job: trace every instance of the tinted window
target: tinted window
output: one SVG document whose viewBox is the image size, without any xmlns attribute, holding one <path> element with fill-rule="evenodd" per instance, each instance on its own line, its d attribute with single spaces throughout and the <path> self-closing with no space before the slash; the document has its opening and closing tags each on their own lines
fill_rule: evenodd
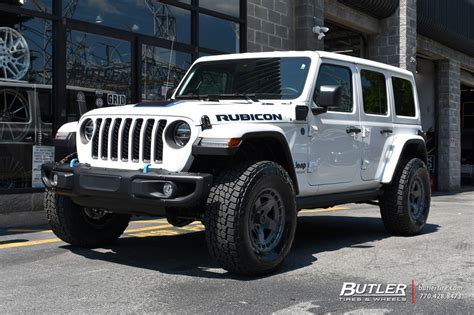
<svg viewBox="0 0 474 315">
<path fill-rule="evenodd" d="M 237 94 L 251 94 L 262 99 L 293 99 L 298 97 L 301 93 L 304 87 L 310 64 L 310 59 L 305 57 L 287 57 L 283 58 L 269 58 L 229 60 L 202 62 L 195 65 L 183 82 L 184 83 L 176 95 L 177 98 L 199 98 L 211 95 L 214 97 L 225 96 L 229 96 Z"/>
<path fill-rule="evenodd" d="M 366 70 L 361 70 L 361 78 L 363 98 L 364 108 L 365 113 L 370 114 L 374 114 L 385 115 L 388 113 L 387 108 L 387 98 L 385 77 L 382 73 Z"/>
<path fill-rule="evenodd" d="M 392 77 L 392 82 L 395 104 L 395 109 L 396 115 L 401 116 L 408 116 L 415 117 L 415 106 L 414 101 L 413 90 L 411 82 L 407 80 L 395 77 Z"/>
<path fill-rule="evenodd" d="M 316 104 L 319 104 L 319 97 L 320 87 L 324 85 L 335 85 L 342 86 L 341 106 L 339 107 L 327 108 L 332 111 L 348 112 L 352 112 L 353 104 L 352 89 L 351 70 L 346 67 L 326 64 L 322 64 L 320 68 L 316 84 L 315 92 L 313 98 Z"/>
</svg>

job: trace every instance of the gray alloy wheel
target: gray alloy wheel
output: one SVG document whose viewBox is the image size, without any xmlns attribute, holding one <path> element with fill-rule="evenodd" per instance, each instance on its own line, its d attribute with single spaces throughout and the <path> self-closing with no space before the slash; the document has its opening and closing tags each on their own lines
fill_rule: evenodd
<svg viewBox="0 0 474 315">
<path fill-rule="evenodd" d="M 249 217 L 250 235 L 251 242 L 254 249 L 257 254 L 266 253 L 274 249 L 279 243 L 282 237 L 284 228 L 285 220 L 284 208 L 281 196 L 275 189 L 268 188 L 260 193 L 256 199 L 252 208 L 252 212 Z"/>
</svg>

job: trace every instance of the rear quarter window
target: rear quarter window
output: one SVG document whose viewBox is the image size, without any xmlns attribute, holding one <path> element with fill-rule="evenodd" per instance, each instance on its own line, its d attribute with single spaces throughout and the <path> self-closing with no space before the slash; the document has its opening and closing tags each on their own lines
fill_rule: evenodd
<svg viewBox="0 0 474 315">
<path fill-rule="evenodd" d="M 410 81 L 408 80 L 396 77 L 392 77 L 392 84 L 394 96 L 395 108 L 395 112 L 397 116 L 402 116 L 415 117 L 416 112 L 415 109 L 415 105 L 413 91 L 413 87 Z"/>
<path fill-rule="evenodd" d="M 365 114 L 384 115 L 388 114 L 387 98 L 386 85 L 385 77 L 383 73 L 367 70 L 361 70 L 361 77 L 363 100 L 363 105 Z"/>
</svg>

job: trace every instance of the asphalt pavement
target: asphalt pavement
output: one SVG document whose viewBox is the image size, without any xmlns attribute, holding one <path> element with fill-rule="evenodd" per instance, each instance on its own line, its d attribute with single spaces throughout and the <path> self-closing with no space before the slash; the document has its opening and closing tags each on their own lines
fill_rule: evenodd
<svg viewBox="0 0 474 315">
<path fill-rule="evenodd" d="M 392 313 L 469 314 L 474 309 L 473 271 L 474 191 L 467 191 L 459 194 L 434 196 L 428 223 L 422 234 L 414 237 L 394 237 L 385 232 L 377 206 L 350 204 L 328 209 L 316 209 L 300 212 L 296 238 L 292 251 L 277 273 L 262 278 L 249 278 L 232 275 L 220 268 L 210 257 L 206 248 L 202 224 L 196 222 L 184 228 L 174 228 L 162 219 L 147 220 L 142 218 L 133 221 L 121 239 L 111 247 L 94 249 L 75 248 L 57 239 L 47 226 L 19 228 L 0 230 L 0 313 L 171 313 L 175 314 L 206 313 L 246 313 L 279 314 L 310 313 L 381 314 Z"/>
</svg>

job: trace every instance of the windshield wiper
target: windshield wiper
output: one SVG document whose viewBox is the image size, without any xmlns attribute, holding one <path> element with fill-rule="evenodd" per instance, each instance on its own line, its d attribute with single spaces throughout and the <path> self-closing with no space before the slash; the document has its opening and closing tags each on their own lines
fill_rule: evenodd
<svg viewBox="0 0 474 315">
<path fill-rule="evenodd" d="M 223 99 L 242 99 L 249 100 L 253 102 L 258 102 L 259 100 L 254 93 L 250 94 L 246 93 L 232 93 L 230 94 L 212 94 L 208 95 L 209 99 L 218 99 L 216 100 Z"/>
<path fill-rule="evenodd" d="M 185 94 L 174 97 L 177 99 L 195 99 L 207 101 L 219 101 L 219 100 L 208 95 L 190 94 Z"/>
</svg>

